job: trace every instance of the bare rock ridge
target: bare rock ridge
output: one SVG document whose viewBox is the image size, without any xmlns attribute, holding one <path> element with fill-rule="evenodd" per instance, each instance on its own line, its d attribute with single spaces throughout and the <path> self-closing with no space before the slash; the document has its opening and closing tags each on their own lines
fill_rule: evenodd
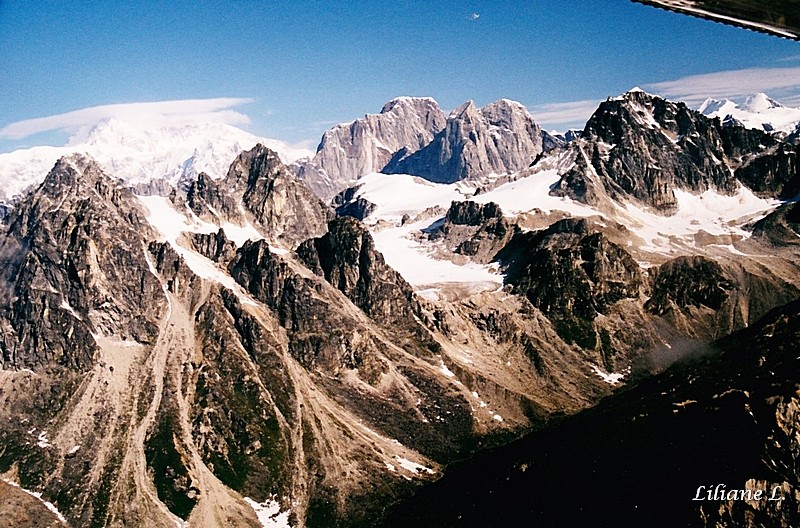
<svg viewBox="0 0 800 528">
<path fill-rule="evenodd" d="M 333 212 L 324 204 L 283 165 L 276 153 L 258 144 L 254 149 L 242 153 L 233 162 L 224 181 L 234 198 L 241 202 L 245 209 L 253 215 L 258 225 L 273 236 L 295 245 L 301 241 L 325 232 L 327 223 L 333 216 Z"/>
<path fill-rule="evenodd" d="M 348 216 L 337 218 L 329 224 L 327 233 L 322 237 L 306 241 L 298 248 L 297 253 L 309 269 L 322 276 L 330 283 L 345 294 L 353 303 L 364 311 L 367 315 L 384 323 L 392 323 L 398 326 L 407 326 L 413 323 L 413 292 L 411 286 L 394 270 L 384 263 L 383 256 L 376 251 L 372 238 L 368 230 L 359 222 Z"/>
<path fill-rule="evenodd" d="M 157 316 L 152 307 L 159 307 L 163 302 L 158 282 L 148 269 L 146 250 L 141 234 L 154 236 L 131 192 L 119 182 L 108 178 L 93 160 L 75 155 L 60 160 L 50 172 L 45 180 L 7 219 L 8 228 L 0 242 L 2 293 L 2 319 L 3 335 L 1 343 L 4 368 L 30 368 L 53 363 L 83 370 L 93 365 L 94 335 L 112 334 L 150 344 L 157 333 Z M 135 292 L 123 284 L 136 284 Z"/>
<path fill-rule="evenodd" d="M 398 152 L 382 172 L 389 173 L 406 173 L 420 176 L 434 182 L 449 183 L 471 177 L 514 172 L 529 166 L 543 149 L 542 142 L 543 134 L 540 128 L 522 105 L 513 101 L 503 99 L 479 109 L 470 101 L 456 109 L 448 116 L 446 126 L 429 144 L 415 152 Z"/>
<path fill-rule="evenodd" d="M 327 201 L 362 175 L 381 171 L 397 151 L 413 152 L 429 143 L 438 132 L 444 128 L 445 117 L 438 105 L 432 98 L 400 97 L 386 103 L 379 114 L 371 114 L 348 124 L 341 124 L 325 132 L 313 158 L 298 167 L 298 174 L 320 197 Z"/>
<path fill-rule="evenodd" d="M 644 282 L 639 266 L 625 250 L 608 240 L 600 233 L 590 233 L 585 220 L 565 219 L 554 224 L 547 229 L 532 233 L 519 233 L 498 256 L 508 267 L 507 282 L 552 320 L 560 336 L 567 342 L 574 342 L 587 349 L 596 349 L 599 340 L 593 323 L 599 314 L 607 313 L 612 305 L 624 299 L 639 299 Z"/>
<path fill-rule="evenodd" d="M 328 200 L 351 185 L 360 177 L 370 172 L 405 173 L 419 176 L 434 182 L 451 182 L 466 178 L 513 172 L 528 167 L 543 150 L 556 148 L 562 144 L 559 140 L 542 131 L 524 107 L 516 102 L 503 99 L 479 109 L 470 101 L 456 109 L 446 118 L 433 99 L 403 97 L 387 102 L 380 114 L 366 116 L 352 123 L 335 127 L 324 134 L 315 156 L 310 160 L 297 166 L 298 173 L 322 199 Z"/>
<path fill-rule="evenodd" d="M 224 179 L 216 181 L 202 173 L 187 188 L 185 202 L 202 219 L 239 224 L 251 222 L 273 237 L 294 246 L 310 237 L 325 233 L 327 223 L 334 215 L 333 211 L 319 200 L 280 160 L 276 153 L 260 144 L 249 151 L 242 152 L 234 161 Z"/>
<path fill-rule="evenodd" d="M 602 103 L 586 124 L 579 140 L 571 142 L 568 147 L 574 160 L 574 167 L 565 173 L 551 194 L 571 197 L 589 204 L 597 204 L 604 195 L 618 201 L 632 200 L 666 214 L 674 212 L 677 207 L 675 188 L 697 193 L 711 189 L 723 194 L 734 194 L 741 183 L 760 195 L 789 198 L 800 192 L 800 177 L 798 172 L 796 148 L 766 132 L 737 126 L 723 126 L 718 119 L 710 119 L 680 103 L 673 103 L 638 90 L 634 90 Z"/>
</svg>

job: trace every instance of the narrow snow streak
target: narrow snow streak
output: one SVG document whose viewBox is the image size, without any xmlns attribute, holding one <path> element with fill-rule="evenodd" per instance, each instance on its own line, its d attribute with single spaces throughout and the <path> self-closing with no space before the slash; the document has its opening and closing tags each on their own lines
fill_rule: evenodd
<svg viewBox="0 0 800 528">
<path fill-rule="evenodd" d="M 21 487 L 20 485 L 12 481 L 5 479 L 2 480 L 7 484 L 19 489 L 43 503 L 46 508 L 50 511 L 65 525 L 67 525 L 67 520 L 58 510 L 53 504 L 48 501 L 44 500 L 40 492 L 34 492 Z"/>
</svg>

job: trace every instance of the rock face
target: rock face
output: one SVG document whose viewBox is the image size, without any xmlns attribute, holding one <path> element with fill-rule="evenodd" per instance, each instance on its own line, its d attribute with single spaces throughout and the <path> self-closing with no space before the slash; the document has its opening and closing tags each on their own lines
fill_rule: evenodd
<svg viewBox="0 0 800 528">
<path fill-rule="evenodd" d="M 441 226 L 430 234 L 429 238 L 434 241 L 441 241 L 449 247 L 454 247 L 457 254 L 469 256 L 475 261 L 483 263 L 491 262 L 497 254 L 511 239 L 515 232 L 514 226 L 506 219 L 498 205 L 492 202 L 481 204 L 470 201 L 454 201 L 446 212 L 444 221 Z"/>
<path fill-rule="evenodd" d="M 342 216 L 350 216 L 359 220 L 363 220 L 375 210 L 376 205 L 362 197 L 354 197 L 358 191 L 360 186 L 356 185 L 341 192 L 334 197 L 332 204 L 335 209 L 337 215 Z"/>
<path fill-rule="evenodd" d="M 795 245 L 800 244 L 800 204 L 795 202 L 785 204 L 754 224 L 753 229 L 753 234 L 757 237 L 778 245 Z"/>
<path fill-rule="evenodd" d="M 713 310 L 719 309 L 728 297 L 728 291 L 732 288 L 732 284 L 725 277 L 722 269 L 718 263 L 703 257 L 695 256 L 693 257 L 679 257 L 670 261 L 659 267 L 654 279 L 652 294 L 645 307 L 654 314 L 662 315 L 672 308 L 707 307 Z"/>
<path fill-rule="evenodd" d="M 153 233 L 131 192 L 120 183 L 109 178 L 93 160 L 77 155 L 59 160 L 42 184 L 7 218 L 7 231 L 0 235 L 0 253 L 3 264 L 0 273 L 0 325 L 3 329 L 1 344 L 4 368 L 29 368 L 54 363 L 83 370 L 92 366 L 94 335 L 113 335 L 150 344 L 157 334 L 157 313 L 162 305 L 160 284 L 148 269 L 146 249 L 140 233 Z M 135 291 L 128 288 L 126 284 L 135 284 Z"/>
<path fill-rule="evenodd" d="M 306 241 L 298 248 L 297 253 L 307 267 L 319 275 L 324 276 L 327 281 L 342 292 L 369 316 L 385 324 L 393 324 L 397 326 L 406 326 L 413 325 L 413 293 L 411 288 L 397 272 L 386 265 L 381 254 L 376 251 L 372 237 L 363 224 L 350 217 L 345 216 L 335 219 L 329 224 L 327 233 L 322 237 Z"/>
<path fill-rule="evenodd" d="M 449 183 L 471 177 L 512 172 L 528 167 L 542 150 L 543 133 L 525 108 L 517 102 L 504 99 L 478 109 L 471 100 L 455 110 L 448 116 L 445 128 L 437 134 L 431 143 L 415 152 L 402 151 L 397 153 L 383 171 L 387 173 L 405 173 L 419 176 L 434 182 Z"/>
<path fill-rule="evenodd" d="M 734 126 L 722 126 L 719 121 L 690 110 L 682 103 L 673 103 L 637 90 L 602 103 L 587 123 L 580 140 L 569 143 L 574 166 L 564 173 L 551 194 L 570 197 L 596 206 L 604 195 L 618 201 L 632 200 L 664 214 L 671 214 L 677 207 L 674 189 L 698 193 L 711 189 L 723 194 L 734 193 L 741 183 L 763 196 L 785 197 L 799 190 L 795 149 L 763 131 Z"/>
<path fill-rule="evenodd" d="M 597 343 L 597 334 L 592 321 L 600 314 L 606 313 L 611 305 L 623 299 L 639 297 L 643 284 L 639 266 L 625 250 L 609 241 L 600 233 L 589 233 L 586 220 L 565 219 L 540 232 L 518 234 L 500 254 L 499 258 L 508 269 L 507 280 L 519 294 L 524 295 L 552 321 L 560 336 L 567 342 L 574 342 L 585 348 L 594 349 Z"/>
<path fill-rule="evenodd" d="M 361 176 L 382 170 L 397 151 L 413 152 L 429 143 L 444 126 L 445 117 L 438 105 L 432 98 L 399 97 L 386 103 L 379 114 L 368 115 L 351 123 L 339 125 L 325 132 L 313 158 L 307 162 L 298 165 L 299 176 L 326 202 Z"/>
<path fill-rule="evenodd" d="M 247 211 L 253 215 L 256 224 L 275 237 L 294 245 L 313 236 L 317 236 L 325 232 L 328 222 L 333 216 L 333 212 L 325 205 L 300 181 L 283 165 L 276 153 L 258 144 L 254 149 L 242 153 L 233 162 L 223 183 L 234 199 L 240 202 Z"/>
</svg>

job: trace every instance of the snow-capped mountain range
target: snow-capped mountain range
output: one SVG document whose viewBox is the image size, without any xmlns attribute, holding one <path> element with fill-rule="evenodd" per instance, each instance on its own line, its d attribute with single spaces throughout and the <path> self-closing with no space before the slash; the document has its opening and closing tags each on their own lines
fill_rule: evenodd
<svg viewBox="0 0 800 528">
<path fill-rule="evenodd" d="M 260 143 L 270 147 L 279 154 L 284 162 L 289 163 L 311 154 L 308 150 L 294 148 L 281 141 L 259 137 L 233 126 L 217 123 L 151 127 L 144 123 L 135 124 L 111 118 L 103 121 L 87 131 L 74 135 L 63 147 L 41 146 L 0 154 L 0 202 L 9 200 L 31 185 L 38 184 L 59 158 L 74 153 L 87 153 L 110 173 L 132 185 L 144 185 L 163 180 L 169 185 L 175 185 L 182 180 L 193 181 L 200 172 L 205 172 L 213 178 L 223 178 L 232 159 L 241 152 Z"/>
<path fill-rule="evenodd" d="M 785 309 L 796 320 L 800 290 L 800 143 L 793 136 L 717 119 L 635 88 L 600 104 L 581 132 L 559 138 L 544 132 L 522 105 L 505 99 L 479 108 L 468 102 L 446 116 L 432 99 L 402 97 L 375 113 L 328 131 L 313 157 L 224 125 L 152 129 L 108 120 L 64 147 L 38 147 L 0 156 L 0 182 L 6 201 L 0 220 L 0 474 L 35 493 L 74 526 L 276 526 L 360 528 L 378 526 L 392 504 L 438 478 L 451 462 L 592 407 L 622 386 L 653 377 L 677 359 Z M 751 413 L 746 385 L 716 388 L 698 371 L 690 379 L 685 397 L 652 390 L 624 411 L 642 419 L 657 403 L 671 416 L 691 412 L 701 398 L 711 407 L 733 404 L 749 422 L 754 412 L 795 438 L 796 388 L 778 394 L 768 383 Z M 762 461 L 799 459 L 798 445 L 766 436 L 767 455 L 753 453 L 737 478 L 758 479 Z M 759 95 L 746 104 L 748 114 L 765 115 L 779 106 Z M 757 364 L 783 364 L 766 343 Z M 787 495 L 800 489 L 796 474 L 784 474 Z M 784 335 L 774 319 L 760 336 Z M 781 399 L 787 407 L 765 413 L 765 404 Z M 650 505 L 663 511 L 659 496 Z M 797 350 L 795 340 L 780 350 Z"/>
<path fill-rule="evenodd" d="M 764 93 L 758 93 L 747 98 L 741 105 L 727 99 L 721 100 L 709 98 L 704 101 L 698 109 L 700 113 L 709 117 L 717 117 L 723 121 L 732 119 L 746 127 L 781 132 L 790 133 L 797 129 L 800 119 L 800 108 L 787 107 L 769 97 Z"/>
</svg>

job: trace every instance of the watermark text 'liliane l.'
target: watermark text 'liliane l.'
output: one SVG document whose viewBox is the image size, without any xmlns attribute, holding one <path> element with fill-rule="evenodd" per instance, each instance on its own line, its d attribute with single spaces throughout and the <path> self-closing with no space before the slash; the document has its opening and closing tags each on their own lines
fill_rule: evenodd
<svg viewBox="0 0 800 528">
<path fill-rule="evenodd" d="M 698 487 L 695 495 L 692 500 L 697 501 L 743 500 L 758 501 L 766 498 L 767 500 L 776 501 L 783 499 L 781 486 L 774 486 L 769 494 L 766 489 L 726 489 L 725 484 L 718 484 L 708 486 L 702 485 Z"/>
</svg>

